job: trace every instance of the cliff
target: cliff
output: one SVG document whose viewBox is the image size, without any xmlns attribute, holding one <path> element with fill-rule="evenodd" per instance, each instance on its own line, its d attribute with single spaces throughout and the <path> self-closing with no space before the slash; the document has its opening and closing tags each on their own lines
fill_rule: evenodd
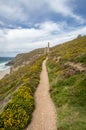
<svg viewBox="0 0 86 130">
<path fill-rule="evenodd" d="M 26 53 L 19 54 L 9 62 L 5 65 L 10 65 L 11 67 L 11 72 L 14 71 L 18 70 L 19 68 L 31 63 L 38 59 L 40 56 L 44 55 L 44 49 L 43 48 L 37 49 L 30 52 Z"/>
</svg>

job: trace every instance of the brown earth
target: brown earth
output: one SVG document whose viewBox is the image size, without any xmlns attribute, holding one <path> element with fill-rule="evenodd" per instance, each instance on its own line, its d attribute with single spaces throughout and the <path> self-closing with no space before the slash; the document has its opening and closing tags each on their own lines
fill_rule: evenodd
<svg viewBox="0 0 86 130">
<path fill-rule="evenodd" d="M 47 72 L 46 67 L 46 59 L 43 63 L 42 67 L 42 71 L 40 77 L 40 83 L 35 93 L 35 100 L 36 106 L 35 110 L 33 114 L 33 117 L 31 123 L 26 130 L 57 130 L 56 125 L 56 112 L 55 107 L 50 97 L 49 90 L 49 81 Z"/>
<path fill-rule="evenodd" d="M 81 72 L 86 70 L 85 66 L 84 68 L 83 65 L 80 63 L 66 62 L 68 63 L 64 64 L 70 66 L 76 70 Z"/>
</svg>

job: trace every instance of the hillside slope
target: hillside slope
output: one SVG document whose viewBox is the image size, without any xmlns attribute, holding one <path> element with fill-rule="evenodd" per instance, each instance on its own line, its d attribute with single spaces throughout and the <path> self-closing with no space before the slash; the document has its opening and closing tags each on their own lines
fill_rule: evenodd
<svg viewBox="0 0 86 130">
<path fill-rule="evenodd" d="M 50 89 L 51 96 L 56 106 L 57 110 L 57 117 L 58 115 L 57 124 L 58 130 L 85 130 L 86 128 L 86 36 L 85 36 L 78 38 L 66 43 L 53 47 L 50 54 L 49 55 L 49 59 L 47 63 L 47 67 L 50 81 L 51 88 Z"/>
<path fill-rule="evenodd" d="M 45 58 L 45 57 L 43 54 L 42 56 L 38 56 L 38 58 L 33 60 L 33 61 L 26 65 L 22 67 L 21 67 L 16 71 L 15 71 L 9 75 L 5 76 L 2 80 L 0 80 L 0 113 L 0 129 L 7 130 L 22 130 L 29 124 L 31 120 L 32 114 L 34 107 L 34 93 L 39 83 L 40 75 L 41 70 L 42 62 Z"/>
<path fill-rule="evenodd" d="M 44 49 L 43 48 L 39 48 L 39 49 L 34 50 L 28 53 L 25 53 L 19 54 L 6 65 L 10 65 L 14 67 L 14 68 L 26 65 L 36 60 L 38 59 L 36 58 L 38 58 L 42 55 L 44 54 Z"/>
</svg>

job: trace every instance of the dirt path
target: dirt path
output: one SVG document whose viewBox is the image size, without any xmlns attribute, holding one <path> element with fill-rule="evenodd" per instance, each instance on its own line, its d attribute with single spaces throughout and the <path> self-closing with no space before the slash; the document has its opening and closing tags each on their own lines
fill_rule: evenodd
<svg viewBox="0 0 86 130">
<path fill-rule="evenodd" d="M 46 59 L 43 63 L 42 67 L 42 71 L 40 77 L 40 83 L 35 94 L 36 109 L 35 110 L 33 114 L 32 122 L 31 123 L 26 130 L 57 130 L 56 125 L 56 113 L 55 108 L 52 101 L 50 97 L 49 90 L 49 86 L 48 75 L 46 69 Z"/>
</svg>

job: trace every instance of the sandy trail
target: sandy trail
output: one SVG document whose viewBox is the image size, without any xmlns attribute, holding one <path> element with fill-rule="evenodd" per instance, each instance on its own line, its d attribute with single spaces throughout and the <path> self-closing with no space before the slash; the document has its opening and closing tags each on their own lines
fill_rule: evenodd
<svg viewBox="0 0 86 130">
<path fill-rule="evenodd" d="M 50 97 L 49 90 L 49 83 L 48 76 L 46 68 L 46 59 L 43 63 L 42 67 L 42 71 L 40 77 L 40 83 L 35 93 L 35 96 L 36 108 L 33 114 L 32 122 L 31 123 L 26 130 L 57 130 L 56 125 L 56 113 L 54 105 Z"/>
</svg>

